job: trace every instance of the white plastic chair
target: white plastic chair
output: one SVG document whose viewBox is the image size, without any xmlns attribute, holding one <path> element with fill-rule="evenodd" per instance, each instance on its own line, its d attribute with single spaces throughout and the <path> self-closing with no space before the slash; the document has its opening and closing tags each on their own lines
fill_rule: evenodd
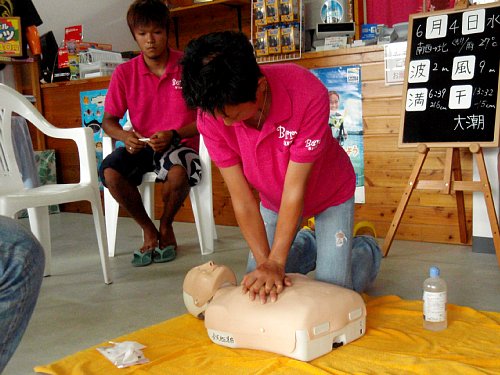
<svg viewBox="0 0 500 375">
<path fill-rule="evenodd" d="M 202 255 L 207 255 L 213 253 L 214 249 L 214 241 L 217 237 L 216 229 L 213 214 L 212 181 L 211 164 L 211 160 L 202 138 L 200 135 L 199 157 L 201 162 L 202 174 L 202 178 L 200 183 L 190 189 L 190 199 L 194 216 Z M 107 232 L 109 257 L 114 257 L 116 244 L 116 237 L 119 205 L 106 187 L 104 193 L 105 216 Z M 144 175 L 139 189 L 148 216 L 154 220 L 154 200 L 156 175 L 153 171 Z M 103 135 L 103 158 L 110 154 L 114 147 L 114 142 L 109 136 Z M 131 129 L 132 125 L 129 120 L 124 126 L 125 129 Z"/>
<path fill-rule="evenodd" d="M 104 220 L 98 183 L 95 150 L 92 130 L 88 128 L 58 128 L 49 123 L 25 97 L 8 86 L 0 84 L 0 215 L 14 217 L 19 210 L 27 208 L 31 230 L 43 246 L 46 258 L 45 275 L 51 275 L 51 239 L 48 206 L 55 204 L 86 200 L 91 203 L 100 256 L 105 283 L 110 285 L 111 281 L 106 247 Z M 50 184 L 33 188 L 25 188 L 16 162 L 12 140 L 12 130 L 11 126 L 12 113 L 16 113 L 31 123 L 48 137 L 72 140 L 77 144 L 80 167 L 80 182 L 67 184 Z"/>
</svg>

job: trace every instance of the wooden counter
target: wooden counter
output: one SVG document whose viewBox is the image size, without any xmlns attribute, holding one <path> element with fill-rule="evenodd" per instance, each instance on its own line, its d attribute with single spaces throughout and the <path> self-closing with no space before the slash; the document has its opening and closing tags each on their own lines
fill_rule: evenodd
<svg viewBox="0 0 500 375">
<path fill-rule="evenodd" d="M 401 105 L 402 85 L 386 86 L 384 80 L 384 69 L 383 48 L 378 46 L 369 46 L 342 50 L 303 54 L 303 58 L 293 62 L 309 68 L 349 65 L 361 65 L 364 133 L 365 165 L 365 183 L 366 203 L 355 205 L 355 221 L 368 220 L 374 223 L 379 237 L 385 237 L 417 157 L 416 149 L 398 149 L 398 137 Z M 415 191 L 406 210 L 396 235 L 397 239 L 460 244 L 456 207 L 454 196 L 427 192 Z M 79 92 L 106 88 L 110 78 L 95 78 L 93 79 L 43 85 L 41 90 L 45 115 L 54 125 L 65 127 L 81 126 Z M 213 167 L 214 213 L 216 223 L 222 225 L 236 225 L 231 203 L 227 189 L 217 169 Z M 48 142 L 46 146 L 57 150 L 57 167 L 59 181 L 70 182 L 78 178 L 76 148 L 70 145 Z M 422 179 L 443 178 L 445 151 L 431 149 L 421 174 Z M 463 180 L 472 180 L 472 159 L 467 150 L 462 152 Z M 190 203 L 187 200 L 176 217 L 178 221 L 193 221 Z M 465 194 L 467 228 L 470 238 L 472 217 L 472 194 Z M 89 212 L 89 207 L 82 204 L 63 205 L 63 211 Z M 159 190 L 157 190 L 156 214 L 158 218 L 162 206 Z"/>
</svg>

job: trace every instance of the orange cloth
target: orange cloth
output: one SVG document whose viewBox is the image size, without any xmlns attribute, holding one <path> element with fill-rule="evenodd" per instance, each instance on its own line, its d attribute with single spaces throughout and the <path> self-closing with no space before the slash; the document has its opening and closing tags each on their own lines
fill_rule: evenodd
<svg viewBox="0 0 500 375">
<path fill-rule="evenodd" d="M 136 341 L 146 346 L 143 351 L 150 363 L 122 369 L 118 369 L 94 348 L 84 350 L 47 365 L 35 367 L 35 372 L 54 375 L 131 374 L 143 375 L 187 374 L 337 374 L 500 374 L 500 313 L 480 311 L 454 305 L 448 305 L 448 328 L 440 332 L 433 332 L 422 329 L 422 301 L 405 301 L 395 296 L 373 297 L 364 296 L 367 307 L 367 332 L 365 336 L 308 363 L 261 351 L 242 349 L 232 349 L 213 344 L 208 337 L 203 322 L 187 314 L 115 339 L 110 341 Z"/>
</svg>

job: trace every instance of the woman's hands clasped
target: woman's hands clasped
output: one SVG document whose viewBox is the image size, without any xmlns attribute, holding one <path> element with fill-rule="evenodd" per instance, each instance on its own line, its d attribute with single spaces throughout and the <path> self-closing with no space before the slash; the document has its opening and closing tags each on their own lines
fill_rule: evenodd
<svg viewBox="0 0 500 375">
<path fill-rule="evenodd" d="M 269 259 L 257 266 L 255 270 L 245 275 L 241 284 L 243 293 L 249 293 L 249 298 L 253 301 L 258 296 L 261 302 L 262 303 L 266 303 L 269 297 L 271 302 L 275 302 L 277 300 L 278 296 L 284 289 L 284 288 L 292 285 L 291 280 L 285 274 L 285 267 L 277 262 Z"/>
</svg>

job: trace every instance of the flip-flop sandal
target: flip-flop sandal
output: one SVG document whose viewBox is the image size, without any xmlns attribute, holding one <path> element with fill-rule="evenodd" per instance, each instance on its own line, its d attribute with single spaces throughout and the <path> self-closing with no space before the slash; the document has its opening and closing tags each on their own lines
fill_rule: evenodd
<svg viewBox="0 0 500 375">
<path fill-rule="evenodd" d="M 144 252 L 139 251 L 141 250 L 135 250 L 133 254 L 133 259 L 131 262 L 133 266 L 137 267 L 141 267 L 150 265 L 153 261 L 153 250 L 149 250 Z"/>
<path fill-rule="evenodd" d="M 167 245 L 164 249 L 156 248 L 153 251 L 153 262 L 156 263 L 162 263 L 171 261 L 175 259 L 176 257 L 176 246 L 172 245 Z"/>
</svg>

